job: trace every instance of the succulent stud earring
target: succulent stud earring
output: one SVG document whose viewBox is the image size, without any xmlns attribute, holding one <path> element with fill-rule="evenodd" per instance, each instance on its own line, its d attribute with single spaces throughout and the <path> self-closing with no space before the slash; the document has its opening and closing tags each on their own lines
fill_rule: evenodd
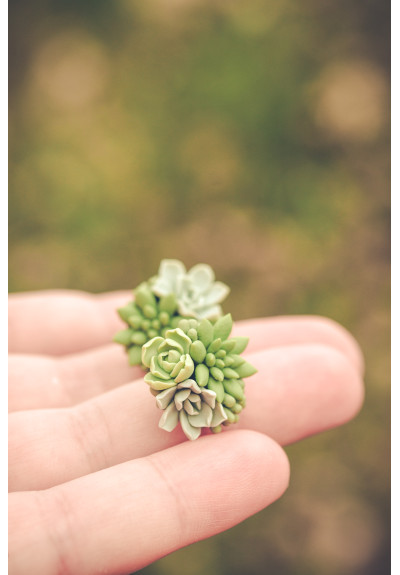
<svg viewBox="0 0 400 575">
<path fill-rule="evenodd" d="M 171 431 L 180 423 L 184 433 L 191 440 L 198 439 L 204 426 L 215 432 L 221 431 L 222 427 L 238 421 L 240 413 L 245 406 L 244 379 L 256 373 L 256 369 L 241 356 L 248 343 L 248 337 L 230 337 L 233 321 L 230 314 L 223 315 L 220 304 L 229 292 L 229 288 L 223 283 L 214 281 L 214 274 L 209 265 L 199 264 L 187 272 L 183 264 L 176 260 L 162 260 L 158 275 L 139 285 L 134 291 L 134 300 L 118 310 L 120 317 L 128 324 L 127 328 L 117 333 L 113 340 L 126 346 L 130 364 L 141 364 L 147 372 L 144 378 L 156 400 L 157 407 L 163 411 L 159 424 L 165 431 Z"/>
</svg>

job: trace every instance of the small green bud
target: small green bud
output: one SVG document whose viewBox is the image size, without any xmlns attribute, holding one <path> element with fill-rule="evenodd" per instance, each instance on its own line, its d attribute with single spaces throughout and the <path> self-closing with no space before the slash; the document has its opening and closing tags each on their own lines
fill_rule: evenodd
<svg viewBox="0 0 400 575">
<path fill-rule="evenodd" d="M 222 382 L 216 381 L 214 378 L 210 377 L 208 381 L 208 385 L 207 386 L 210 390 L 215 392 L 216 394 L 216 398 L 219 403 L 222 403 L 225 395 L 225 391 Z"/>
<path fill-rule="evenodd" d="M 220 425 L 214 427 L 212 427 L 211 430 L 213 433 L 220 433 L 222 430 L 222 426 Z"/>
<path fill-rule="evenodd" d="M 220 359 L 224 359 L 227 354 L 225 350 L 223 349 L 221 349 L 215 354 L 216 358 Z"/>
<path fill-rule="evenodd" d="M 226 379 L 228 380 L 224 380 L 224 387 L 226 392 L 231 395 L 236 399 L 241 401 L 244 397 L 244 391 L 238 380 L 232 379 Z"/>
<path fill-rule="evenodd" d="M 159 332 L 157 330 L 150 328 L 147 332 L 148 339 L 153 339 L 153 338 L 158 336 Z"/>
<path fill-rule="evenodd" d="M 202 319 L 199 324 L 197 330 L 199 339 L 202 341 L 206 348 L 212 342 L 213 338 L 213 327 L 211 323 L 208 319 Z"/>
<path fill-rule="evenodd" d="M 232 407 L 231 408 L 234 414 L 239 414 L 242 410 L 243 409 L 242 405 L 236 402 L 234 406 Z"/>
<path fill-rule="evenodd" d="M 225 364 L 223 360 L 221 359 L 216 359 L 215 366 L 221 369 L 223 369 L 225 366 Z"/>
<path fill-rule="evenodd" d="M 146 283 L 144 282 L 137 287 L 134 291 L 135 301 L 138 306 L 143 309 L 146 305 L 150 305 L 152 307 L 156 307 L 156 300 L 154 295 L 151 291 Z"/>
<path fill-rule="evenodd" d="M 198 338 L 197 330 L 194 328 L 190 327 L 187 332 L 188 337 L 190 337 L 192 341 L 196 341 Z M 204 344 L 202 344 L 203 346 L 204 348 Z"/>
<path fill-rule="evenodd" d="M 178 326 L 184 333 L 187 333 L 190 328 L 189 320 L 185 319 L 180 319 Z"/>
<path fill-rule="evenodd" d="M 176 298 L 174 294 L 169 294 L 169 295 L 161 297 L 161 298 L 159 302 L 159 308 L 161 312 L 166 312 L 170 315 L 172 315 L 176 312 L 177 308 L 177 305 Z"/>
<path fill-rule="evenodd" d="M 157 314 L 157 310 L 156 307 L 149 304 L 146 304 L 143 308 L 143 312 L 144 316 L 150 319 L 154 319 L 155 318 Z"/>
<path fill-rule="evenodd" d="M 137 308 L 134 302 L 132 301 L 117 310 L 117 311 L 119 315 L 123 321 L 128 322 L 129 317 L 130 317 L 136 313 L 137 309 Z"/>
<path fill-rule="evenodd" d="M 227 419 L 229 423 L 236 423 L 237 419 L 238 419 L 237 417 L 229 408 L 225 407 L 224 410 L 227 416 Z"/>
<path fill-rule="evenodd" d="M 170 318 L 169 314 L 165 311 L 161 311 L 159 314 L 159 319 L 160 323 L 164 326 L 166 326 L 169 324 Z"/>
<path fill-rule="evenodd" d="M 222 342 L 220 338 L 216 338 L 218 339 L 214 339 L 212 343 L 210 344 L 208 348 L 208 352 L 214 353 L 220 349 L 221 345 Z"/>
<path fill-rule="evenodd" d="M 206 356 L 206 349 L 204 345 L 200 340 L 196 340 L 190 345 L 190 349 L 189 352 L 191 356 L 198 364 L 202 363 Z"/>
<path fill-rule="evenodd" d="M 146 319 L 144 319 L 141 324 L 141 327 L 143 331 L 146 331 L 150 329 L 151 324 L 150 320 Z"/>
<path fill-rule="evenodd" d="M 214 338 L 220 338 L 222 341 L 227 339 L 231 332 L 233 326 L 233 322 L 231 314 L 228 314 L 218 319 L 214 326 Z"/>
<path fill-rule="evenodd" d="M 236 372 L 237 372 L 240 378 L 247 377 L 248 377 L 256 373 L 257 373 L 257 369 L 249 363 L 245 361 L 245 362 L 236 368 Z"/>
<path fill-rule="evenodd" d="M 195 371 L 195 378 L 198 385 L 202 387 L 206 386 L 209 382 L 209 371 L 206 365 L 205 365 L 201 363 L 196 366 Z"/>
<path fill-rule="evenodd" d="M 224 359 L 225 366 L 228 367 L 232 366 L 234 362 L 233 358 L 229 355 L 227 355 Z"/>
<path fill-rule="evenodd" d="M 213 378 L 218 381 L 222 382 L 224 379 L 224 375 L 222 371 L 217 367 L 211 367 L 210 372 Z"/>
<path fill-rule="evenodd" d="M 236 401 L 234 397 L 226 393 L 224 394 L 223 405 L 225 406 L 232 409 L 236 404 Z"/>
<path fill-rule="evenodd" d="M 126 346 L 130 344 L 132 340 L 132 336 L 134 332 L 133 330 L 128 328 L 120 331 L 114 336 L 113 341 L 115 342 Z"/>
<path fill-rule="evenodd" d="M 212 367 L 215 365 L 216 359 L 213 353 L 207 353 L 205 360 L 207 366 Z"/>
<path fill-rule="evenodd" d="M 147 341 L 147 337 L 145 333 L 143 332 L 138 332 L 140 331 L 133 333 L 131 340 L 133 343 L 139 346 L 140 346 L 144 345 Z"/>
<path fill-rule="evenodd" d="M 141 364 L 141 346 L 134 346 L 136 345 L 132 346 L 128 349 L 128 356 L 129 364 L 132 365 L 137 365 Z"/>
<path fill-rule="evenodd" d="M 234 370 L 228 367 L 227 367 L 223 369 L 224 377 L 228 379 L 239 379 L 239 377 L 238 373 Z"/>
<path fill-rule="evenodd" d="M 143 319 L 142 317 L 136 314 L 131 316 L 130 316 L 127 321 L 135 330 L 140 329 Z"/>
<path fill-rule="evenodd" d="M 151 323 L 151 327 L 156 330 L 159 331 L 161 327 L 161 324 L 159 319 L 153 319 L 153 321 Z"/>
</svg>

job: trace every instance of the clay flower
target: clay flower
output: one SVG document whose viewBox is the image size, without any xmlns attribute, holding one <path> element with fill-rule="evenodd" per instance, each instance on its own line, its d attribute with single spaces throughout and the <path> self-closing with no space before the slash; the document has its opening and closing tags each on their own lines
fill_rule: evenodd
<svg viewBox="0 0 400 575">
<path fill-rule="evenodd" d="M 166 338 L 160 337 L 156 337 L 144 345 L 142 349 L 142 364 L 151 370 L 144 378 L 147 383 L 155 390 L 161 390 L 169 388 L 178 384 L 188 379 L 193 374 L 195 367 L 193 359 L 189 353 L 189 349 L 192 341 L 181 329 L 177 329 L 166 331 Z"/>
<path fill-rule="evenodd" d="M 197 428 L 208 427 L 215 432 L 221 431 L 221 424 L 226 425 L 237 422 L 241 411 L 245 407 L 244 378 L 256 373 L 256 369 L 240 355 L 247 345 L 248 337 L 229 337 L 233 326 L 232 316 L 228 314 L 218 319 L 214 325 L 207 319 L 181 319 L 177 328 L 167 330 L 164 337 L 156 337 L 142 346 L 142 364 L 150 370 L 143 379 L 150 387 L 160 409 L 169 410 L 161 417 L 160 426 L 169 431 L 180 422 L 183 430 L 189 439 L 195 439 L 200 433 Z"/>
<path fill-rule="evenodd" d="M 215 276 L 211 267 L 206 264 L 200 264 L 196 265 L 187 272 L 183 263 L 177 260 L 166 259 L 161 262 L 158 275 L 153 278 L 150 283 L 152 291 L 159 297 L 169 294 L 174 294 L 176 298 L 179 313 L 181 316 L 188 317 L 215 319 L 222 315 L 222 310 L 220 304 L 226 297 L 230 291 L 228 286 L 221 282 L 215 281 Z"/>
<path fill-rule="evenodd" d="M 200 435 L 202 427 L 215 427 L 219 425 L 227 419 L 223 406 L 218 402 L 216 402 L 216 393 L 208 389 L 202 388 L 192 379 L 188 379 L 175 386 L 167 389 L 159 393 L 156 397 L 156 403 L 158 407 L 164 411 L 158 426 L 167 431 L 171 431 L 180 423 L 183 431 L 188 438 L 192 440 L 197 439 Z"/>
</svg>

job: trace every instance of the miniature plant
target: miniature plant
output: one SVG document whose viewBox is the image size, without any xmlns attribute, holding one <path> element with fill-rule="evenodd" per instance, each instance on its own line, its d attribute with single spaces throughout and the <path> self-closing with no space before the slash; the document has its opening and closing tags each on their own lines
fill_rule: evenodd
<svg viewBox="0 0 400 575">
<path fill-rule="evenodd" d="M 216 319 L 222 315 L 222 310 L 220 304 L 226 297 L 229 293 L 229 287 L 223 283 L 215 281 L 215 276 L 211 267 L 206 264 L 198 264 L 192 268 L 187 272 L 183 263 L 177 260 L 172 260 L 166 259 L 161 262 L 158 275 L 151 279 L 150 284 L 152 290 L 157 296 L 161 297 L 170 294 L 174 294 L 176 298 L 179 314 L 184 317 Z"/>
<path fill-rule="evenodd" d="M 244 378 L 256 373 L 256 369 L 240 355 L 247 346 L 248 337 L 229 337 L 233 326 L 232 315 L 228 314 L 218 319 L 213 325 L 208 319 L 181 319 L 176 328 L 167 330 L 164 336 L 157 336 L 142 346 L 142 364 L 150 370 L 144 378 L 155 396 L 158 407 L 164 411 L 159 426 L 171 432 L 179 421 L 185 434 L 189 439 L 196 439 L 200 434 L 202 427 L 209 427 L 213 432 L 221 431 L 221 424 L 226 425 L 237 422 L 241 411 L 245 407 Z"/>
</svg>

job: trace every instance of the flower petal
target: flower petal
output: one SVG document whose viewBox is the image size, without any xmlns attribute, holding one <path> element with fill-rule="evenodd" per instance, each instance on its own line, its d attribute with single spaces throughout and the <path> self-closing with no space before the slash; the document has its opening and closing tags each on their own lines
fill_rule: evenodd
<svg viewBox="0 0 400 575">
<path fill-rule="evenodd" d="M 155 337 L 143 345 L 142 350 L 142 364 L 149 368 L 151 363 L 152 358 L 157 355 L 159 346 L 163 341 L 163 337 Z"/>
<path fill-rule="evenodd" d="M 206 264 L 197 264 L 190 269 L 187 275 L 192 281 L 194 285 L 202 291 L 206 290 L 212 283 L 215 278 L 214 272 L 210 266 Z"/>
<path fill-rule="evenodd" d="M 157 378 L 157 377 L 150 373 L 147 373 L 144 377 L 144 381 L 154 390 L 164 390 L 173 387 L 177 386 L 176 385 L 175 381 L 171 379 L 168 381 Z"/>
<path fill-rule="evenodd" d="M 195 368 L 194 363 L 190 355 L 186 353 L 184 367 L 180 370 L 179 374 L 175 377 L 175 383 L 179 383 L 188 379 L 193 373 Z"/>
<path fill-rule="evenodd" d="M 203 389 L 201 395 L 202 398 L 204 402 L 208 404 L 212 409 L 214 409 L 216 401 L 216 394 L 213 390 Z"/>
<path fill-rule="evenodd" d="M 221 403 L 217 402 L 215 409 L 213 411 L 213 415 L 212 420 L 210 425 L 211 427 L 215 427 L 221 424 L 222 422 L 227 420 L 227 416 Z"/>
<path fill-rule="evenodd" d="M 191 389 L 194 393 L 200 394 L 201 390 L 196 381 L 192 379 L 186 379 L 188 380 L 182 382 L 178 384 L 177 388 L 180 389 L 187 388 Z"/>
<path fill-rule="evenodd" d="M 182 429 L 184 433 L 189 440 L 193 440 L 197 439 L 200 435 L 201 433 L 201 429 L 199 428 L 193 427 L 189 422 L 188 417 L 185 411 L 184 412 L 183 410 L 179 412 L 179 420 L 181 424 Z"/>
<path fill-rule="evenodd" d="M 183 353 L 185 354 L 189 353 L 189 349 L 192 342 L 190 338 L 184 333 L 182 329 L 178 328 L 166 331 L 166 341 L 172 340 L 180 345 L 183 350 L 182 354 Z"/>
<path fill-rule="evenodd" d="M 157 394 L 156 399 L 156 403 L 158 408 L 165 410 L 175 395 L 176 389 L 175 387 L 171 387 Z"/>
<path fill-rule="evenodd" d="M 210 406 L 203 402 L 201 409 L 199 413 L 195 415 L 188 415 L 188 419 L 191 425 L 195 427 L 209 427 L 211 423 L 213 416 L 213 411 Z"/>
<path fill-rule="evenodd" d="M 163 380 L 167 381 L 171 379 L 171 375 L 160 366 L 158 362 L 158 358 L 154 355 L 151 359 L 150 366 L 150 370 L 153 375 Z"/>
<path fill-rule="evenodd" d="M 213 306 L 202 307 L 196 310 L 196 314 L 199 319 L 201 319 L 205 318 L 210 320 L 214 320 L 221 316 L 222 315 L 222 311 L 221 306 L 217 305 Z"/>
<path fill-rule="evenodd" d="M 174 402 L 177 409 L 179 411 L 181 410 L 183 406 L 183 402 L 189 397 L 190 393 L 190 389 L 184 389 L 177 391 L 174 397 Z"/>
<path fill-rule="evenodd" d="M 159 427 L 165 430 L 170 432 L 175 428 L 178 423 L 179 419 L 179 415 L 175 407 L 174 401 L 165 409 L 159 421 Z"/>
</svg>

